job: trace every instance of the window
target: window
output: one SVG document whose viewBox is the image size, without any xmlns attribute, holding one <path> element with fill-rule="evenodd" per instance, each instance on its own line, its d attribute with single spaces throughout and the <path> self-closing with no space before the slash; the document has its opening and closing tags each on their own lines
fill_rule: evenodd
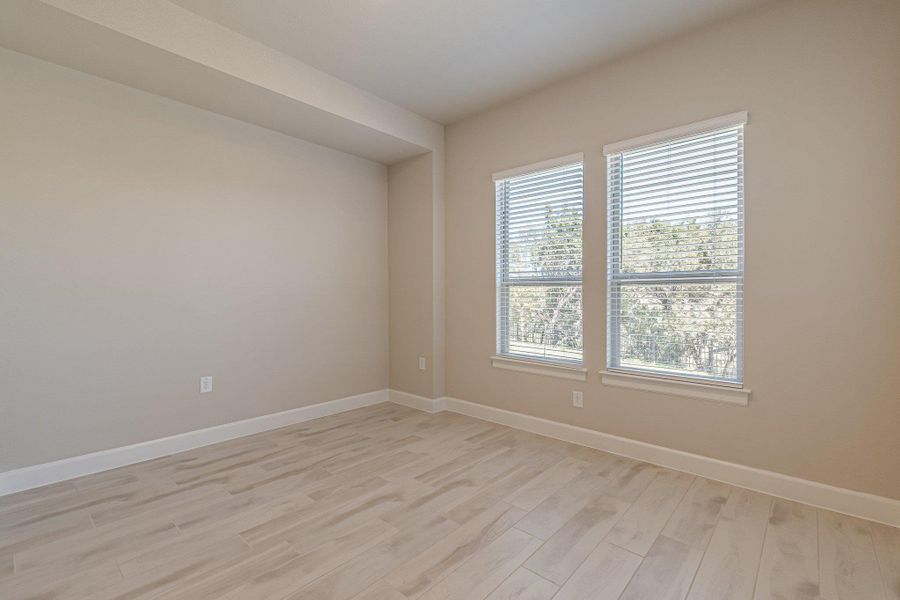
<svg viewBox="0 0 900 600">
<path fill-rule="evenodd" d="M 747 113 L 738 113 L 684 128 L 606 147 L 608 174 L 608 368 L 734 384 L 743 383 L 743 286 L 744 258 L 743 131 Z"/>
<path fill-rule="evenodd" d="M 582 255 L 583 169 L 581 156 L 577 155 L 531 167 L 495 175 L 496 203 L 497 354 L 508 357 L 541 360 L 578 366 L 582 361 Z"/>
</svg>

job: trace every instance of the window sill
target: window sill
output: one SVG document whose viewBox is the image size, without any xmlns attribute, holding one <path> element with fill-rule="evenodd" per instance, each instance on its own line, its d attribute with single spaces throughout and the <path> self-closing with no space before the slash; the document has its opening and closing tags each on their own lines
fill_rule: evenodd
<svg viewBox="0 0 900 600">
<path fill-rule="evenodd" d="M 587 377 L 587 369 L 580 367 L 533 360 L 521 359 L 502 356 L 491 356 L 492 367 L 503 369 L 579 381 L 586 381 Z"/>
<path fill-rule="evenodd" d="M 601 371 L 602 383 L 611 386 L 642 390 L 657 393 L 688 397 L 743 406 L 748 406 L 751 391 L 747 389 L 725 385 L 698 383 L 666 378 L 608 371 Z"/>
</svg>

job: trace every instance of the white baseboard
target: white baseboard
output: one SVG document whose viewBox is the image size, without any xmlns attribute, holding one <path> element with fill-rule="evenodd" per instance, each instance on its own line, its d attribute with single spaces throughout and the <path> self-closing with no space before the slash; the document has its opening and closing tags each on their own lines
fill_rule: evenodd
<svg viewBox="0 0 900 600">
<path fill-rule="evenodd" d="M 389 400 L 394 403 L 426 412 L 433 413 L 440 412 L 444 409 L 443 398 L 433 399 L 418 395 L 391 389 L 392 390 L 388 390 Z"/>
<path fill-rule="evenodd" d="M 394 390 L 379 390 L 371 392 L 135 444 L 0 473 L 0 496 L 205 446 L 387 401 L 432 413 L 446 410 L 515 428 L 709 478 L 741 487 L 866 519 L 900 527 L 900 501 L 724 461 L 532 416 L 448 397 L 433 399 Z"/>
<path fill-rule="evenodd" d="M 446 397 L 430 402 L 431 413 L 443 409 L 542 435 L 705 477 L 756 491 L 885 524 L 900 527 L 900 500 L 860 492 L 668 448 L 575 426 L 453 398 Z"/>
<path fill-rule="evenodd" d="M 370 392 L 280 412 L 134 444 L 0 473 L 0 496 L 161 457 L 241 437 L 275 429 L 334 414 L 385 402 L 389 399 L 387 389 Z"/>
</svg>

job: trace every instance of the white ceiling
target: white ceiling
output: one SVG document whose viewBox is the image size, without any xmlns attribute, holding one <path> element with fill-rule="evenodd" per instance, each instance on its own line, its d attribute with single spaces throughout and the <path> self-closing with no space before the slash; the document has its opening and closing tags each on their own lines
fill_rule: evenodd
<svg viewBox="0 0 900 600">
<path fill-rule="evenodd" d="M 172 0 L 178 5 L 381 97 L 441 123 L 448 123 L 644 46 L 766 1 L 760 0 L 288 0 Z"/>
</svg>

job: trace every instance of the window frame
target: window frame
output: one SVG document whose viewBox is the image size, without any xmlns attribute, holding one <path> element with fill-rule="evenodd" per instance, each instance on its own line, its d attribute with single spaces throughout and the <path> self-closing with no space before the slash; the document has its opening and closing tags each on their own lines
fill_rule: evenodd
<svg viewBox="0 0 900 600">
<path fill-rule="evenodd" d="M 613 253 L 614 235 L 621 236 L 623 232 L 617 219 L 621 219 L 623 198 L 620 189 L 614 190 L 610 185 L 611 162 L 614 157 L 619 157 L 618 166 L 623 169 L 622 154 L 651 146 L 673 142 L 722 130 L 744 128 L 748 120 L 748 112 L 742 111 L 603 146 L 607 170 L 607 348 L 606 371 L 601 373 L 606 384 L 678 394 L 678 385 L 726 388 L 744 390 L 744 311 L 743 288 L 745 268 L 746 212 L 745 206 L 743 138 L 739 166 L 739 196 L 737 204 L 737 217 L 743 232 L 740 238 L 736 269 L 633 273 L 621 273 L 622 244 L 620 240 L 617 253 Z M 654 283 L 732 283 L 738 286 L 736 298 L 736 350 L 734 379 L 623 365 L 621 360 L 620 293 L 623 285 Z M 696 390 L 686 387 L 679 395 L 695 395 Z M 635 384 L 634 379 L 659 382 L 656 384 Z M 745 404 L 749 393 L 747 389 L 738 403 Z M 618 203 L 618 209 L 614 210 L 614 203 Z M 618 181 L 623 182 L 621 172 Z"/>
<path fill-rule="evenodd" d="M 498 368 L 586 381 L 586 371 L 584 367 L 584 308 L 583 304 L 584 282 L 584 158 L 583 153 L 576 153 L 494 173 L 492 177 L 495 187 L 495 346 L 496 354 L 491 357 L 493 366 Z M 501 252 L 509 252 L 501 247 L 501 239 L 508 249 L 509 239 L 509 219 L 501 221 L 501 199 L 500 186 L 517 177 L 537 174 L 541 172 L 579 164 L 582 170 L 581 211 L 582 242 L 581 249 L 581 275 L 577 280 L 570 277 L 509 278 L 509 260 L 501 261 Z M 578 286 L 581 290 L 582 296 L 581 319 L 581 333 L 582 343 L 580 360 L 574 360 L 509 352 L 508 299 L 511 286 Z M 508 192 L 502 198 L 508 203 Z M 527 367 L 528 363 L 534 364 L 536 368 Z M 506 270 L 500 270 L 501 263 Z M 503 312 L 504 305 L 508 310 Z M 501 236 L 501 228 L 505 229 Z"/>
</svg>

